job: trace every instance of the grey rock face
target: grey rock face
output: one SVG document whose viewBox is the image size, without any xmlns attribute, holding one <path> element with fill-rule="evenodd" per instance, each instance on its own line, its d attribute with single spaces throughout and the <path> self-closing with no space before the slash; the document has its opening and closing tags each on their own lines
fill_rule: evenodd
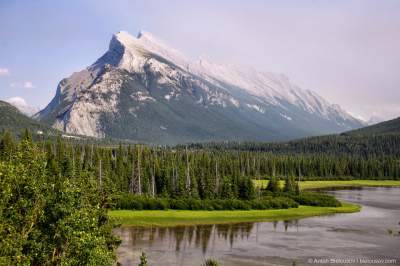
<svg viewBox="0 0 400 266">
<path fill-rule="evenodd" d="M 111 137 L 163 144 L 171 144 L 195 141 L 229 140 L 266 141 L 284 140 L 306 136 L 340 132 L 360 127 L 362 123 L 348 114 L 338 106 L 329 103 L 312 91 L 303 90 L 294 85 L 284 76 L 250 70 L 217 65 L 203 61 L 192 63 L 176 50 L 169 48 L 150 34 L 141 32 L 137 39 L 124 32 L 119 32 L 113 36 L 108 51 L 92 65 L 86 69 L 73 74 L 59 83 L 55 97 L 46 108 L 37 114 L 36 118 L 66 132 L 97 137 Z"/>
</svg>

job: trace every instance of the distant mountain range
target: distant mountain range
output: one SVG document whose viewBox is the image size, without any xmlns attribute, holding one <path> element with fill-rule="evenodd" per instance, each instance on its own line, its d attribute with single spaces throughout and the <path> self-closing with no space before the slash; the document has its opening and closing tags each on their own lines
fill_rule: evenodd
<svg viewBox="0 0 400 266">
<path fill-rule="evenodd" d="M 328 102 L 311 90 L 304 90 L 295 85 L 284 75 L 262 72 L 256 70 L 215 64 L 203 59 L 193 63 L 178 51 L 169 47 L 149 33 L 141 31 L 136 38 L 125 32 L 119 32 L 112 37 L 108 51 L 93 64 L 84 70 L 75 73 L 60 82 L 55 96 L 48 106 L 34 117 L 39 120 L 65 132 L 102 138 L 107 137 L 133 140 L 150 143 L 173 144 L 186 142 L 236 140 L 259 141 L 278 141 L 309 136 L 342 132 L 364 126 L 361 121 L 353 117 L 339 106 Z"/>
</svg>

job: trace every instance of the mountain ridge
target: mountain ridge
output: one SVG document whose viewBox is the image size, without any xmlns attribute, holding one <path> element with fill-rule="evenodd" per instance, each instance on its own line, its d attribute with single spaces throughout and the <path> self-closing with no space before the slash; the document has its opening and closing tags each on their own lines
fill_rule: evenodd
<svg viewBox="0 0 400 266">
<path fill-rule="evenodd" d="M 114 137 L 169 144 L 184 141 L 237 140 L 249 139 L 258 141 L 283 140 L 299 137 L 340 132 L 359 127 L 363 124 L 337 106 L 330 104 L 314 92 L 303 90 L 292 84 L 286 77 L 258 72 L 235 71 L 239 79 L 233 80 L 231 75 L 223 75 L 224 71 L 231 71 L 225 67 L 218 74 L 214 67 L 206 68 L 190 61 L 177 50 L 169 48 L 149 33 L 141 31 L 136 38 L 123 31 L 112 36 L 108 51 L 89 67 L 62 80 L 58 85 L 56 95 L 46 108 L 37 114 L 36 118 L 68 133 L 98 137 Z M 256 91 L 251 89 L 253 85 L 258 87 Z"/>
<path fill-rule="evenodd" d="M 21 112 L 18 108 L 11 104 L 5 101 L 0 100 L 0 131 L 5 131 L 3 130 L 9 131 L 13 133 L 18 134 L 22 132 L 22 130 L 27 129 L 31 130 L 35 134 L 53 134 L 53 135 L 57 134 L 57 130 L 54 129 L 29 117 Z"/>
<path fill-rule="evenodd" d="M 362 136 L 369 135 L 385 135 L 400 134 L 400 117 L 377 123 L 373 125 L 368 126 L 358 129 L 343 133 L 345 135 L 349 135 L 354 136 L 358 135 Z"/>
</svg>

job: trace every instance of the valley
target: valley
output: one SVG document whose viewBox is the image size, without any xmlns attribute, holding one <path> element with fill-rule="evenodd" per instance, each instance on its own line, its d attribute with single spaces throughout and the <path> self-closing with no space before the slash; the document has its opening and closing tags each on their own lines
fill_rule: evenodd
<svg viewBox="0 0 400 266">
<path fill-rule="evenodd" d="M 0 9 L 0 266 L 298 266 L 337 266 L 400 265 L 400 74 L 399 40 L 400 1 L 391 0 L 373 1 L 178 1 L 56 1 L 1 1 Z"/>
</svg>

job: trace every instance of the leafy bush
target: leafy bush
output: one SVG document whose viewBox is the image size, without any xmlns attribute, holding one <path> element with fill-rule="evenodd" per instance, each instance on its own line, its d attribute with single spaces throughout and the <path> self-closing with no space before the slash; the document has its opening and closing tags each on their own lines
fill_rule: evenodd
<svg viewBox="0 0 400 266">
<path fill-rule="evenodd" d="M 140 262 L 138 266 L 148 266 L 147 257 L 146 253 L 144 252 L 143 251 L 140 257 Z"/>
<path fill-rule="evenodd" d="M 302 205 L 314 206 L 329 207 L 340 207 L 341 205 L 340 201 L 339 201 L 333 196 L 326 194 L 310 192 L 303 192 L 299 195 L 293 196 L 291 197 L 297 202 Z"/>
<path fill-rule="evenodd" d="M 186 210 L 189 209 L 189 205 L 186 200 L 180 199 L 173 199 L 169 200 L 169 207 L 172 209 L 182 210 Z"/>
<path fill-rule="evenodd" d="M 112 235 L 112 229 L 114 225 L 107 216 L 107 211 L 102 204 L 108 196 L 98 189 L 96 183 L 78 178 L 72 179 L 66 179 L 51 175 L 43 153 L 25 139 L 17 148 L 18 150 L 7 161 L 0 161 L 0 265 L 113 265 L 115 261 L 114 251 L 119 243 L 118 239 Z"/>
<path fill-rule="evenodd" d="M 201 265 L 203 266 L 219 266 L 219 263 L 214 259 L 207 259 L 204 264 Z"/>
<path fill-rule="evenodd" d="M 297 208 L 299 204 L 290 197 L 265 197 L 258 199 L 250 200 L 228 199 L 210 199 L 204 200 L 189 198 L 176 199 L 160 198 L 152 198 L 144 196 L 138 196 L 127 194 L 117 197 L 114 206 L 118 209 L 141 210 L 163 210 L 167 209 L 186 210 L 245 210 L 256 209 L 258 210 L 286 208 Z"/>
</svg>

